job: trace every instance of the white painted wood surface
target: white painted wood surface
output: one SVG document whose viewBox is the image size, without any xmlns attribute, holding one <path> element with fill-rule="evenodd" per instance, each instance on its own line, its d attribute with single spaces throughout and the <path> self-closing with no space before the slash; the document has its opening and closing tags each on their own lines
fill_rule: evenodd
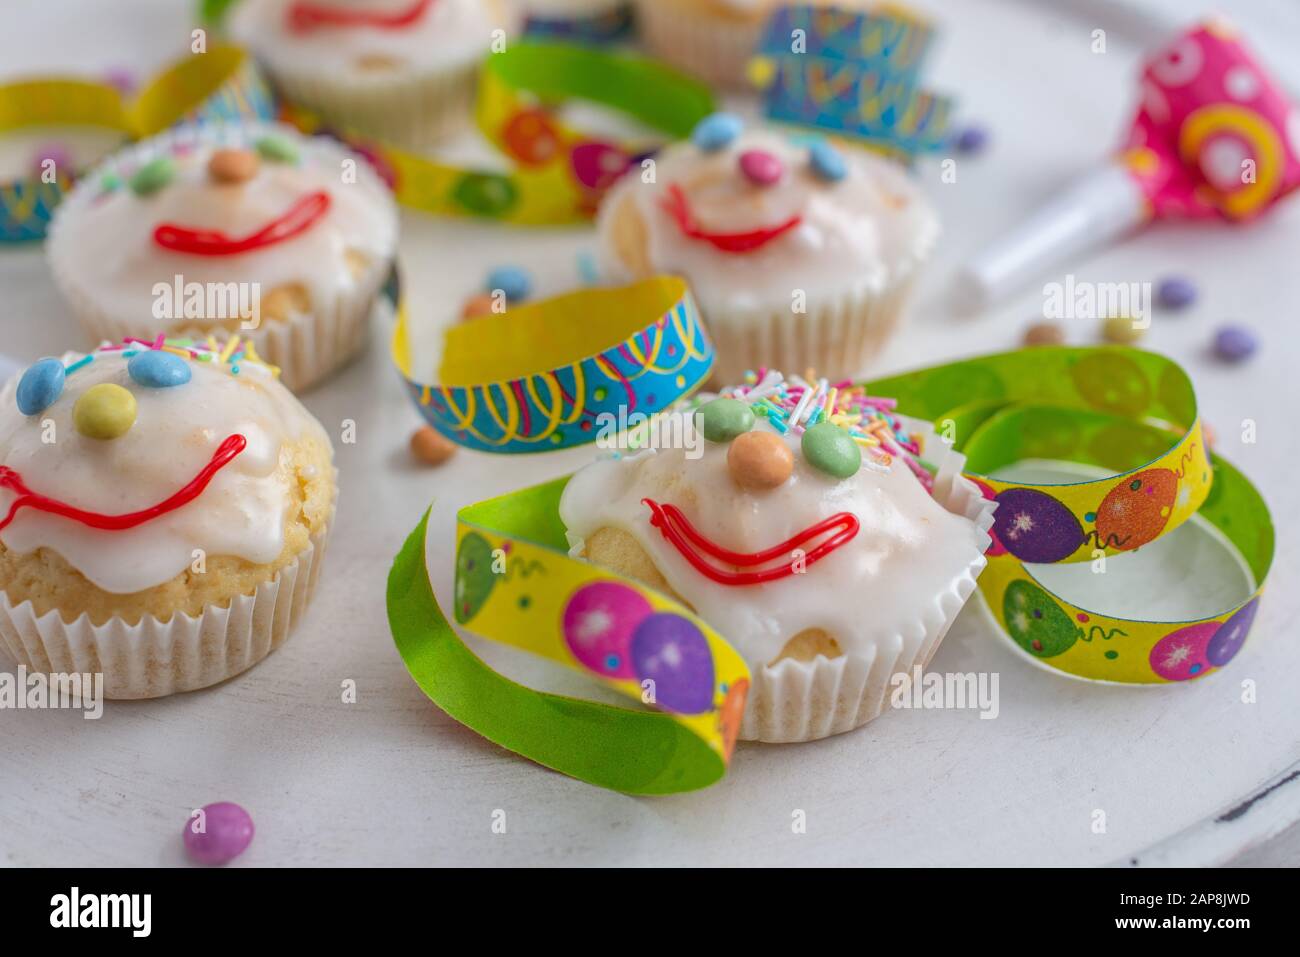
<svg viewBox="0 0 1300 957">
<path fill-rule="evenodd" d="M 111 704 L 97 723 L 68 712 L 0 711 L 0 864 L 180 864 L 180 833 L 191 808 L 216 800 L 238 800 L 255 818 L 258 836 L 239 864 L 1105 864 L 1140 859 L 1150 845 L 1179 863 L 1218 862 L 1280 830 L 1297 813 L 1293 792 L 1279 791 L 1236 820 L 1227 841 L 1205 837 L 1206 822 L 1300 760 L 1295 515 L 1300 508 L 1300 444 L 1295 426 L 1300 201 L 1250 229 L 1163 226 L 1074 268 L 1078 280 L 1143 281 L 1179 271 L 1200 282 L 1201 302 L 1185 317 L 1159 316 L 1147 342 L 1184 362 L 1198 385 L 1203 413 L 1219 434 L 1219 449 L 1259 483 L 1281 525 L 1272 582 L 1248 645 L 1229 670 L 1188 686 L 1141 689 L 1092 686 L 1047 674 L 1027 664 L 997 637 L 978 602 L 967 609 L 934 662 L 940 670 L 1000 672 L 1001 713 L 989 722 L 970 712 L 899 712 L 850 735 L 799 747 L 741 746 L 728 779 L 704 793 L 651 800 L 606 793 L 533 766 L 476 737 L 434 708 L 408 677 L 388 635 L 382 591 L 391 558 L 432 498 L 434 527 L 448 536 L 457 506 L 574 469 L 588 457 L 580 450 L 509 462 L 464 452 L 439 471 L 410 465 L 405 442 L 416 420 L 390 367 L 380 329 L 367 356 L 305 401 L 337 437 L 344 418 L 357 421 L 357 444 L 338 446 L 343 498 L 319 597 L 297 636 L 253 672 L 215 689 L 155 702 Z M 934 163 L 921 171 L 946 223 L 946 238 L 908 328 L 872 371 L 892 371 L 1010 345 L 1043 303 L 1035 289 L 980 320 L 954 320 L 939 295 L 951 268 L 1118 141 L 1130 114 L 1136 52 L 1116 29 L 1104 56 L 1089 53 L 1091 22 L 1016 4 L 929 1 L 945 28 L 931 81 L 961 96 L 965 116 L 989 125 L 994 139 L 986 155 L 959 161 L 957 184 L 941 185 Z M 11 75 L 44 61 L 81 69 L 162 63 L 187 43 L 186 4 L 139 0 L 112 4 L 10 0 L 0 44 L 0 70 Z M 594 246 L 585 230 L 520 231 L 406 214 L 402 259 L 415 318 L 441 321 L 492 264 L 508 259 L 536 270 L 550 292 L 577 282 L 576 255 Z M 80 340 L 47 275 L 39 248 L 0 251 L 1 350 L 29 360 Z M 1226 318 L 1251 324 L 1265 340 L 1259 357 L 1245 368 L 1225 369 L 1207 355 L 1210 332 Z M 590 692 L 588 684 L 509 651 L 475 644 L 494 665 L 551 688 Z M 1242 420 L 1257 422 L 1258 443 L 1240 443 Z M 1258 703 L 1242 704 L 1241 681 L 1257 682 Z M 345 678 L 357 683 L 357 704 L 340 702 Z M 507 834 L 491 833 L 495 809 L 507 812 Z M 790 832 L 796 809 L 807 814 L 807 834 Z M 1092 322 L 1070 327 L 1076 341 L 1090 341 Z M 435 583 L 448 587 L 451 561 L 445 555 Z M 1092 829 L 1096 810 L 1105 812 L 1105 833 Z"/>
</svg>

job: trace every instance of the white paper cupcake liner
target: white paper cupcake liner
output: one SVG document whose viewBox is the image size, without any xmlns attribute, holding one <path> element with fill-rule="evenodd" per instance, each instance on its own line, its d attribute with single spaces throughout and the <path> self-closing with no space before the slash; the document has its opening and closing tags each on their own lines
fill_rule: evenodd
<svg viewBox="0 0 1300 957">
<path fill-rule="evenodd" d="M 431 147 L 470 127 L 474 114 L 479 66 L 477 59 L 419 73 L 401 72 L 368 75 L 361 83 L 345 71 L 334 73 L 301 73 L 267 63 L 279 91 L 288 101 L 319 116 L 329 127 L 417 151 Z"/>
<path fill-rule="evenodd" d="M 715 346 L 716 358 L 711 382 L 722 384 L 741 382 L 747 371 L 765 367 L 802 372 L 811 368 L 819 375 L 834 379 L 859 375 L 878 355 L 901 323 L 913 282 L 913 271 L 900 275 L 884 289 L 858 289 L 813 305 L 803 314 L 792 313 L 789 306 L 768 310 L 702 308 L 703 319 Z"/>
<path fill-rule="evenodd" d="M 966 457 L 950 450 L 939 459 L 934 496 L 939 503 L 974 522 L 982 530 L 980 553 L 963 573 L 945 587 L 906 629 L 877 640 L 868 652 L 842 655 L 832 660 L 820 655 L 810 663 L 787 659 L 773 666 L 752 668 L 750 688 L 740 734 L 741 739 L 777 743 L 807 742 L 854 729 L 879 716 L 889 704 L 892 677 L 927 665 L 962 607 L 976 589 L 976 579 L 987 563 L 983 551 L 989 543 L 995 504 L 984 497 L 976 486 L 960 474 Z M 940 441 L 930 435 L 928 449 Z"/>
<path fill-rule="evenodd" d="M 751 90 L 747 77 L 747 66 L 760 40 L 766 17 L 762 15 L 745 18 L 730 18 L 708 14 L 696 0 L 638 0 L 636 7 L 637 29 L 646 46 L 655 56 L 711 85 L 740 90 Z"/>
<path fill-rule="evenodd" d="M 283 643 L 301 619 L 315 589 L 323 562 L 331 521 L 312 538 L 307 548 L 252 594 L 234 597 L 227 606 L 209 605 L 198 617 L 178 613 L 165 623 L 149 615 L 133 626 L 118 618 L 94 626 L 86 613 L 71 623 L 65 622 L 56 608 L 38 617 L 30 600 L 16 605 L 0 590 L 0 639 L 10 655 L 30 671 L 48 674 L 103 673 L 105 697 L 112 699 L 135 699 L 159 697 L 211 686 L 250 669 Z"/>
<path fill-rule="evenodd" d="M 358 355 L 368 341 L 368 323 L 393 267 L 390 258 L 375 258 L 357 278 L 352 288 L 328 303 L 314 303 L 311 313 L 297 313 L 282 321 L 264 320 L 254 329 L 177 321 L 167 328 L 168 335 L 216 336 L 223 339 L 235 335 L 251 341 L 262 359 L 280 368 L 281 382 L 296 394 L 317 385 Z M 74 192 L 57 210 L 49 232 L 48 259 L 54 280 L 93 343 L 121 341 L 128 336 L 152 337 L 154 326 L 144 327 L 139 316 L 114 315 L 103 309 L 94 289 L 82 285 L 72 264 L 59 255 L 61 232 L 75 229 L 78 208 L 94 199 L 90 192 Z M 98 183 L 105 174 L 121 169 L 132 169 L 158 153 L 169 149 L 177 137 L 187 141 L 248 143 L 266 131 L 297 138 L 296 130 L 275 124 L 234 124 L 199 128 L 190 127 L 163 134 L 119 152 L 86 177 L 88 183 Z M 374 178 L 377 189 L 379 180 L 367 161 L 339 145 L 340 157 L 354 157 L 358 176 Z"/>
</svg>

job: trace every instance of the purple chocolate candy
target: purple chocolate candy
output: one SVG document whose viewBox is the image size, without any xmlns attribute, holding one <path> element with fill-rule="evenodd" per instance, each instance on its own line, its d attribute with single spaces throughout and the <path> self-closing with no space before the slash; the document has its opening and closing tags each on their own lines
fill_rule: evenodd
<svg viewBox="0 0 1300 957">
<path fill-rule="evenodd" d="M 251 817 L 241 806 L 232 802 L 217 802 L 203 807 L 201 816 L 197 813 L 188 820 L 183 832 L 183 838 L 186 849 L 193 860 L 204 864 L 223 864 L 235 858 L 247 848 L 254 835 L 254 827 Z M 195 831 L 201 825 L 202 831 Z"/>
<path fill-rule="evenodd" d="M 1157 305 L 1162 309 L 1171 310 L 1181 310 L 1191 305 L 1197 297 L 1197 290 L 1195 284 L 1188 278 L 1181 276 L 1169 276 L 1160 280 L 1157 287 L 1156 298 Z"/>
<path fill-rule="evenodd" d="M 1256 350 L 1258 346 L 1258 341 L 1253 332 L 1241 326 L 1226 326 L 1219 329 L 1215 334 L 1213 347 L 1216 355 L 1221 359 L 1231 362 L 1241 361 L 1251 356 Z"/>
</svg>

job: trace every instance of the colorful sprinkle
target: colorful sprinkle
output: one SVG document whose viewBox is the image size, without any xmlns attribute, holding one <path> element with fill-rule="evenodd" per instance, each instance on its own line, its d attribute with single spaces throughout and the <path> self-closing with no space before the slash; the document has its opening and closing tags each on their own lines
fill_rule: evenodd
<svg viewBox="0 0 1300 957">
<path fill-rule="evenodd" d="M 48 357 L 37 361 L 23 373 L 16 391 L 16 399 L 20 413 L 25 416 L 35 415 L 43 411 L 59 398 L 62 393 L 66 376 L 66 371 L 60 359 Z"/>
<path fill-rule="evenodd" d="M 692 133 L 691 138 L 694 145 L 705 152 L 715 152 L 726 148 L 739 137 L 743 129 L 743 122 L 737 115 L 726 113 L 715 113 L 698 122 Z"/>
<path fill-rule="evenodd" d="M 896 457 L 900 457 L 927 490 L 933 489 L 933 475 L 920 461 L 921 435 L 906 432 L 904 424 L 893 412 L 896 402 L 891 399 L 870 396 L 860 387 L 849 381 L 829 382 L 825 379 L 806 380 L 798 376 L 785 377 L 775 370 L 761 369 L 747 374 L 744 384 L 723 391 L 722 397 L 738 399 L 750 405 L 755 415 L 765 417 L 779 433 L 801 436 L 826 421 L 846 433 L 854 449 L 865 450 L 869 455 L 859 463 L 881 470 L 889 468 Z"/>
</svg>

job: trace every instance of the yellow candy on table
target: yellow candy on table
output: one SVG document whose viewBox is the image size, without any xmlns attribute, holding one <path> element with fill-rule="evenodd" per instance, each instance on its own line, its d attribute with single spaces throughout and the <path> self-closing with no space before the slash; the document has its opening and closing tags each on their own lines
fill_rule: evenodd
<svg viewBox="0 0 1300 957">
<path fill-rule="evenodd" d="M 1136 320 L 1127 316 L 1115 316 L 1105 319 L 1102 328 L 1102 337 L 1105 341 L 1117 344 L 1134 344 L 1144 337 L 1145 329 L 1136 325 Z"/>
<path fill-rule="evenodd" d="M 137 403 L 132 393 L 122 386 L 111 383 L 100 383 L 89 388 L 76 402 L 73 409 L 73 423 L 78 431 L 87 437 L 102 440 L 110 440 L 124 435 L 134 423 L 137 413 Z"/>
</svg>

